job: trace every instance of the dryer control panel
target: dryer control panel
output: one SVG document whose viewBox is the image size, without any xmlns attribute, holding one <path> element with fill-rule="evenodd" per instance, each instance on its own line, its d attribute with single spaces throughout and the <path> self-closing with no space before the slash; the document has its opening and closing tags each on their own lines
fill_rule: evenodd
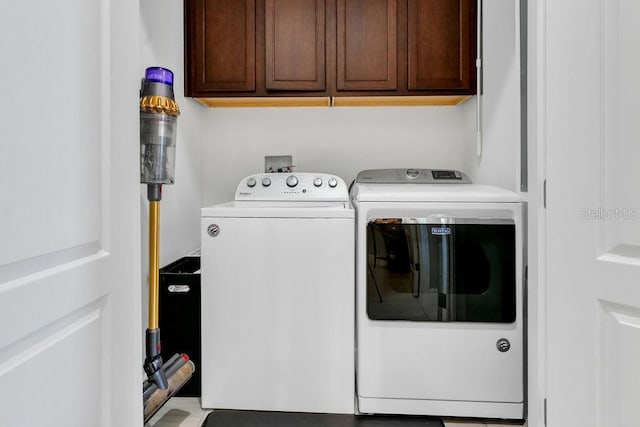
<svg viewBox="0 0 640 427">
<path fill-rule="evenodd" d="M 408 169 L 377 169 L 361 171 L 356 178 L 356 182 L 361 183 L 384 184 L 468 184 L 472 182 L 463 172 L 456 170 L 415 169 L 410 168 Z"/>
<path fill-rule="evenodd" d="M 319 173 L 298 172 L 294 173 L 264 173 L 252 175 L 244 178 L 239 184 L 236 191 L 235 200 L 252 201 L 341 201 L 349 201 L 348 189 L 343 179 L 335 175 Z"/>
</svg>

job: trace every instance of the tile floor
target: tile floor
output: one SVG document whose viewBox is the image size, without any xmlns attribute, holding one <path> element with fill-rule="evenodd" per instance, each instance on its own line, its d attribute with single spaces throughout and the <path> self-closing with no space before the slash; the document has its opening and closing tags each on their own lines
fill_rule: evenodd
<svg viewBox="0 0 640 427">
<path fill-rule="evenodd" d="M 181 397 L 173 397 L 157 412 L 144 427 L 201 427 L 209 411 L 201 409 L 199 398 Z"/>
<path fill-rule="evenodd" d="M 201 427 L 209 411 L 201 409 L 199 398 L 173 397 L 144 427 Z M 495 427 L 516 426 L 520 424 L 497 424 L 474 421 L 449 420 L 445 418 L 445 427 Z"/>
</svg>

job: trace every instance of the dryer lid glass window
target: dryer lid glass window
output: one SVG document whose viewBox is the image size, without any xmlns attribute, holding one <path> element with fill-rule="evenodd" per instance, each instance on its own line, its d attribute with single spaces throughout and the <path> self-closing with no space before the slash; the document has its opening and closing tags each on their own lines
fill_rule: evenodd
<svg viewBox="0 0 640 427">
<path fill-rule="evenodd" d="M 486 322 L 513 323 L 516 318 L 516 234 L 514 221 L 510 219 L 487 219 L 407 218 L 374 218 L 367 225 L 367 313 L 371 320 L 397 320 L 431 322 Z"/>
</svg>

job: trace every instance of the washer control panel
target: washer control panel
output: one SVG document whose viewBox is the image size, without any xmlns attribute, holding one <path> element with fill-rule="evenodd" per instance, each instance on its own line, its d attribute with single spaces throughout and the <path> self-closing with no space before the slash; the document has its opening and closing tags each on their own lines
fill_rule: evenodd
<svg viewBox="0 0 640 427">
<path fill-rule="evenodd" d="M 237 187 L 235 200 L 258 200 L 263 201 L 267 200 L 276 201 L 288 200 L 301 201 L 349 201 L 347 186 L 343 179 L 335 175 L 318 173 L 297 172 L 295 173 L 265 173 L 252 175 L 244 178 Z"/>
</svg>

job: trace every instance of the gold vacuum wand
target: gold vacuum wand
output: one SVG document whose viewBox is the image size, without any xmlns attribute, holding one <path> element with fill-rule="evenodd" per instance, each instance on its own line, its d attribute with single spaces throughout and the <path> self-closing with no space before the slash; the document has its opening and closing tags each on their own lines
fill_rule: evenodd
<svg viewBox="0 0 640 427">
<path fill-rule="evenodd" d="M 157 329 L 159 326 L 158 316 L 159 298 L 159 208 L 160 210 L 159 201 L 149 201 L 149 274 L 148 278 L 149 292 L 148 325 L 148 329 Z"/>
</svg>

